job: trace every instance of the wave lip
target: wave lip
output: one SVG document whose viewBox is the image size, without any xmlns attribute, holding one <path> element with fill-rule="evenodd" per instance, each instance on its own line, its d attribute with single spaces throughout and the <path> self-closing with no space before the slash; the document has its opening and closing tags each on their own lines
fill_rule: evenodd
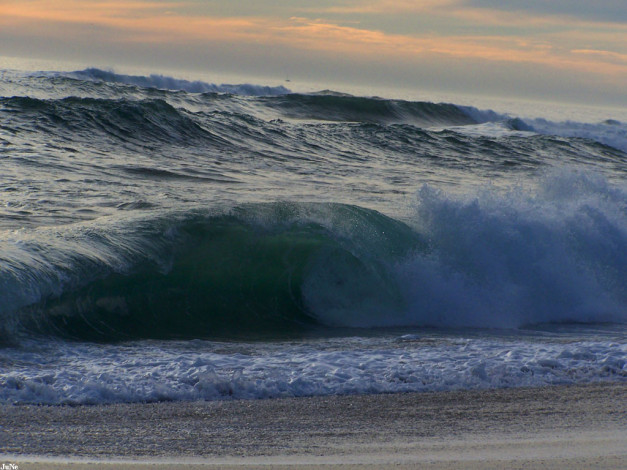
<svg viewBox="0 0 627 470">
<path fill-rule="evenodd" d="M 119 83 L 148 88 L 177 91 L 186 91 L 192 93 L 225 93 L 242 95 L 247 96 L 270 96 L 287 94 L 291 92 L 287 88 L 280 86 L 275 87 L 249 84 L 240 84 L 236 85 L 228 84 L 223 84 L 219 85 L 200 81 L 192 81 L 154 74 L 147 76 L 126 75 L 94 68 L 88 68 L 84 70 L 72 72 L 66 75 L 71 77 L 83 80 L 91 80 L 112 83 Z"/>
</svg>

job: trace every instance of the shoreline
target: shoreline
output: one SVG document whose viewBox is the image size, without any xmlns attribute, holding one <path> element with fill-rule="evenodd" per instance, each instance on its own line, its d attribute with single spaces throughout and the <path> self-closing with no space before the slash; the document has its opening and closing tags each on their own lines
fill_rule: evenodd
<svg viewBox="0 0 627 470">
<path fill-rule="evenodd" d="M 163 469 L 175 466 L 182 469 L 209 468 L 343 468 L 431 468 L 621 468 L 627 460 L 627 382 L 529 388 L 439 392 L 200 402 L 163 402 L 159 403 L 67 406 L 0 405 L 0 464 L 15 463 L 22 469 Z"/>
</svg>

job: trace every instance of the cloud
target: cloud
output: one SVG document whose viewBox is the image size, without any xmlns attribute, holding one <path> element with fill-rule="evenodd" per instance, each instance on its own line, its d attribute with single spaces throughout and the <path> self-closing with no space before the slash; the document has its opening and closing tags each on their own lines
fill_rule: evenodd
<svg viewBox="0 0 627 470">
<path fill-rule="evenodd" d="M 185 15 L 176 11 L 182 3 L 145 1 L 125 2 L 117 0 L 96 1 L 60 0 L 22 0 L 4 3 L 0 8 L 0 14 L 5 23 L 18 21 L 29 23 L 32 28 L 40 23 L 89 24 L 107 28 L 117 32 L 111 34 L 111 41 L 120 41 L 151 43 L 196 43 L 200 41 L 222 43 L 226 42 L 276 44 L 286 47 L 363 57 L 375 57 L 380 54 L 412 61 L 436 55 L 501 62 L 522 62 L 578 70 L 595 67 L 601 72 L 611 73 L 624 70 L 611 53 L 581 54 L 580 50 L 592 50 L 597 48 L 564 47 L 562 51 L 552 46 L 550 41 L 513 34 L 506 35 L 466 34 L 395 34 L 375 29 L 335 23 L 327 20 L 296 17 L 286 19 L 267 17 L 215 17 L 204 15 Z M 459 5 L 459 0 L 430 0 L 423 2 L 400 0 L 379 0 L 350 4 L 346 8 L 365 8 L 371 11 L 382 8 L 398 11 Z M 483 12 L 481 20 L 497 22 L 499 18 L 491 18 Z M 451 13 L 469 15 L 468 11 L 461 10 Z M 66 35 L 72 34 L 71 28 L 60 32 Z M 490 0 L 471 0 L 488 4 Z M 81 28 L 76 34 L 84 33 Z"/>
<path fill-rule="evenodd" d="M 70 46 L 78 54 L 100 57 L 109 50 L 116 50 L 117 57 L 145 57 L 148 50 L 153 64 L 165 56 L 194 63 L 193 54 L 211 51 L 211 58 L 222 57 L 236 69 L 252 63 L 279 61 L 287 62 L 287 57 L 301 57 L 312 70 L 332 61 L 359 64 L 368 70 L 367 64 L 386 63 L 386 67 L 418 71 L 440 63 L 481 64 L 476 73 L 495 76 L 504 67 L 522 69 L 539 66 L 542 70 L 585 75 L 599 82 L 612 82 L 615 87 L 626 86 L 627 66 L 627 25 L 616 23 L 598 23 L 556 15 L 542 15 L 532 0 L 529 7 L 517 13 L 514 8 L 528 3 L 521 0 L 514 0 L 501 9 L 501 2 L 489 0 L 338 0 L 317 2 L 314 7 L 310 1 L 270 2 L 266 0 L 255 0 L 255 9 L 238 14 L 237 4 L 195 0 L 178 1 L 136 0 L 128 2 L 120 0 L 3 0 L 0 4 L 0 54 L 20 42 L 32 48 L 49 51 L 53 42 Z M 556 5 L 564 6 L 567 2 L 555 0 Z M 600 0 L 610 6 L 615 4 L 609 0 Z"/>
<path fill-rule="evenodd" d="M 625 0 L 515 0 L 502 1 L 504 0 L 466 0 L 465 4 L 470 7 L 485 8 L 515 12 L 525 12 L 537 15 L 557 15 L 578 18 L 588 21 L 597 21 L 622 23 L 627 22 L 627 5 Z"/>
<path fill-rule="evenodd" d="M 125 41 L 153 43 L 164 42 L 174 42 L 183 43 L 200 39 L 206 39 L 218 41 L 241 40 L 258 40 L 261 31 L 268 27 L 267 20 L 251 18 L 216 18 L 208 16 L 184 16 L 175 11 L 182 3 L 103 1 L 92 0 L 88 2 L 76 0 L 24 0 L 0 4 L 0 24 L 15 26 L 19 24 L 24 25 L 24 34 L 33 33 L 43 25 L 63 25 L 67 26 L 56 33 L 68 37 L 85 34 L 84 28 L 79 27 L 85 25 L 108 28 L 111 32 L 110 41 L 116 42 Z"/>
<path fill-rule="evenodd" d="M 330 14 L 387 14 L 385 15 L 404 13 L 432 13 L 453 6 L 459 5 L 462 0 L 424 0 L 420 1 L 410 0 L 360 0 L 362 1 L 335 2 L 335 5 L 310 7 L 302 11 L 323 13 Z"/>
<path fill-rule="evenodd" d="M 627 54 L 623 53 L 618 53 L 611 51 L 602 50 L 584 49 L 578 49 L 571 52 L 577 54 L 582 54 L 590 56 L 598 56 L 610 59 L 616 63 L 627 65 Z"/>
<path fill-rule="evenodd" d="M 140 17 L 145 15 L 149 12 L 156 12 L 176 6 L 176 3 L 142 2 L 143 1 L 125 2 L 117 0 L 103 1 L 51 0 L 23 0 L 21 1 L 4 1 L 0 7 L 0 12 L 6 18 L 59 21 L 73 22 L 100 21 L 107 19 Z"/>
</svg>

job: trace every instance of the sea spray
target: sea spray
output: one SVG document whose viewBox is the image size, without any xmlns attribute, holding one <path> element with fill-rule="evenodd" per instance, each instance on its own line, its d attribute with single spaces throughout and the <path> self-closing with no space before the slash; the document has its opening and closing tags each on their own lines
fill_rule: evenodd
<svg viewBox="0 0 627 470">
<path fill-rule="evenodd" d="M 463 326 L 509 328 L 537 323 L 627 321 L 627 192 L 609 185 L 603 178 L 580 171 L 553 171 L 540 180 L 535 190 L 514 190 L 507 192 L 488 190 L 461 197 L 451 196 L 427 185 L 418 192 L 414 221 L 417 231 L 429 241 L 429 253 L 419 253 L 399 265 L 399 274 L 411 306 L 410 323 L 439 326 Z"/>
</svg>

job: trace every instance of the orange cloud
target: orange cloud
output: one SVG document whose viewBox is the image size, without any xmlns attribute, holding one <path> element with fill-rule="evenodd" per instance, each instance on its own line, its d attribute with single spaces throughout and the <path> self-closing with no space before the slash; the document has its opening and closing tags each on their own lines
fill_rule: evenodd
<svg viewBox="0 0 627 470">
<path fill-rule="evenodd" d="M 156 42 L 184 42 L 200 38 L 215 40 L 256 39 L 265 26 L 265 21 L 245 18 L 215 18 L 204 16 L 196 17 L 177 14 L 173 9 L 182 5 L 178 3 L 134 2 L 112 1 L 99 1 L 87 2 L 75 0 L 32 0 L 0 4 L 0 23 L 13 25 L 20 23 L 32 27 L 38 24 L 56 24 L 101 26 L 115 30 L 119 34 L 112 36 L 115 41 L 131 41 L 151 43 Z M 69 30 L 63 33 L 71 35 L 73 31 Z"/>
<path fill-rule="evenodd" d="M 410 13 L 422 13 L 433 12 L 460 5 L 461 0 L 424 0 L 420 1 L 410 0 L 366 0 L 348 5 L 325 7 L 311 7 L 302 11 L 332 14 L 387 14 Z"/>
<path fill-rule="evenodd" d="M 314 51 L 364 60 L 376 60 L 382 57 L 418 63 L 422 60 L 443 57 L 511 63 L 537 64 L 556 68 L 597 73 L 615 77 L 627 73 L 627 65 L 622 54 L 588 48 L 567 47 L 574 42 L 567 34 L 528 37 L 511 34 L 507 36 L 489 35 L 414 35 L 392 34 L 376 30 L 343 25 L 328 21 L 294 17 L 288 20 L 268 17 L 231 17 L 191 16 L 176 12 L 181 3 L 169 3 L 111 0 L 106 1 L 64 0 L 5 0 L 0 6 L 0 24 L 15 26 L 19 24 L 25 32 L 38 30 L 42 24 L 95 25 L 112 30 L 110 41 L 154 44 L 165 43 L 171 44 L 228 42 L 242 44 L 257 43 Z M 461 3 L 457 0 L 429 0 L 425 2 L 402 0 L 380 0 L 359 3 L 351 8 L 377 9 L 386 8 L 390 11 L 414 11 L 418 8 L 442 10 L 450 6 L 450 15 L 463 16 L 469 21 L 477 16 L 478 10 L 452 9 Z M 507 14 L 482 10 L 478 21 L 500 23 Z M 59 34 L 80 36 L 84 31 L 67 27 Z"/>
<path fill-rule="evenodd" d="M 627 64 L 627 54 L 610 51 L 603 50 L 583 49 L 578 49 L 570 51 L 575 54 L 582 54 L 590 56 L 599 56 L 603 58 L 607 58 L 612 60 L 618 63 L 622 63 Z"/>
<path fill-rule="evenodd" d="M 40 20 L 72 22 L 99 22 L 108 19 L 132 16 L 142 12 L 163 10 L 177 5 L 173 3 L 129 2 L 117 1 L 89 2 L 74 0 L 28 0 L 17 2 L 4 2 L 0 7 L 0 13 L 5 18 Z"/>
<path fill-rule="evenodd" d="M 291 42 L 303 48 L 347 53 L 373 57 L 395 57 L 401 59 L 418 60 L 422 57 L 444 56 L 462 59 L 477 59 L 501 62 L 539 64 L 558 68 L 585 71 L 595 70 L 599 72 L 613 75 L 627 72 L 627 67 L 598 59 L 584 60 L 569 51 L 563 51 L 554 47 L 547 40 L 535 40 L 522 37 L 492 36 L 427 36 L 419 37 L 404 35 L 392 35 L 381 32 L 299 18 L 292 18 L 295 24 L 278 28 Z"/>
</svg>

